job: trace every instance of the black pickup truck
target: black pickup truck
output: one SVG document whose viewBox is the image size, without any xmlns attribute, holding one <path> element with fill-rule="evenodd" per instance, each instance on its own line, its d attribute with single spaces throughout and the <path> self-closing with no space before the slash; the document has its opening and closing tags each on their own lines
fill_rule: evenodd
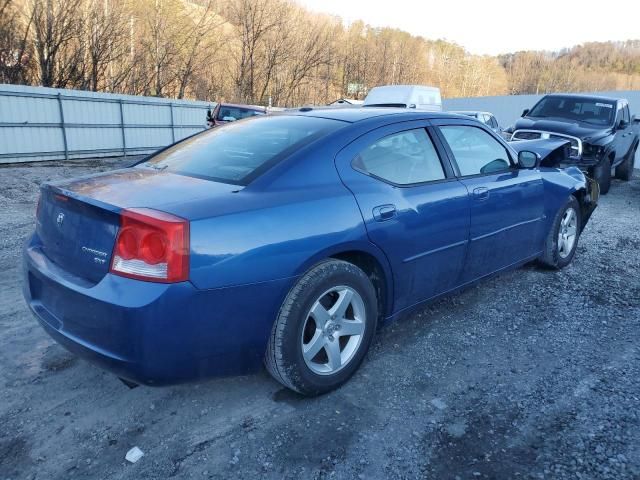
<svg viewBox="0 0 640 480">
<path fill-rule="evenodd" d="M 565 139 L 572 142 L 566 165 L 574 165 L 586 172 L 599 183 L 601 194 L 606 194 L 610 188 L 612 168 L 615 169 L 615 177 L 629 181 L 633 173 L 635 153 L 639 144 L 640 119 L 630 115 L 628 100 L 624 99 L 568 94 L 551 94 L 543 97 L 533 108 L 525 110 L 520 118 L 511 129 L 511 141 L 539 139 Z"/>
</svg>

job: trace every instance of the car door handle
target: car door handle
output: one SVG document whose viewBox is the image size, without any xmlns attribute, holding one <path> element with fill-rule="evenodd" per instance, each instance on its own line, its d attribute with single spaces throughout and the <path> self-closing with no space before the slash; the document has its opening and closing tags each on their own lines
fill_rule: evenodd
<svg viewBox="0 0 640 480">
<path fill-rule="evenodd" d="M 473 190 L 473 196 L 478 200 L 485 200 L 489 198 L 489 191 L 487 187 L 478 187 Z"/>
<path fill-rule="evenodd" d="M 373 216 L 376 221 L 380 222 L 388 220 L 392 218 L 396 215 L 396 208 L 394 204 L 390 204 L 383 205 L 377 206 L 373 208 Z"/>
</svg>

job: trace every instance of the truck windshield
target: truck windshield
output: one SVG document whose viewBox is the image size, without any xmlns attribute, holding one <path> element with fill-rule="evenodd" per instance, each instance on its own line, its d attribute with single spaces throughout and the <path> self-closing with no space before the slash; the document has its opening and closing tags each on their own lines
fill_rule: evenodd
<svg viewBox="0 0 640 480">
<path fill-rule="evenodd" d="M 605 126 L 612 125 L 614 120 L 615 112 L 615 103 L 598 99 L 592 99 L 576 97 L 548 96 L 538 102 L 527 115 L 529 117 L 544 118 L 551 117 L 567 119 L 590 124 Z"/>
<path fill-rule="evenodd" d="M 340 121 L 321 118 L 298 116 L 256 116 L 209 130 L 188 138 L 165 149 L 138 166 L 145 167 L 232 184 L 245 185 L 282 159 L 311 142 L 347 124 Z"/>
</svg>

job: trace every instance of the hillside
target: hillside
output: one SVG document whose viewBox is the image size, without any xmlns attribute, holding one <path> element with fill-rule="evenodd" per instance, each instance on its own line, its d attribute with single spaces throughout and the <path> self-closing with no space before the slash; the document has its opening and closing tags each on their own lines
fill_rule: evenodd
<svg viewBox="0 0 640 480">
<path fill-rule="evenodd" d="M 640 41 L 590 43 L 559 52 L 521 52 L 497 57 L 469 55 L 462 46 L 441 40 L 430 40 L 428 29 L 421 38 L 393 28 L 373 28 L 358 21 L 346 27 L 340 18 L 310 12 L 288 0 L 202 0 L 186 2 L 181 0 L 0 0 L 0 82 L 50 86 L 168 97 L 235 101 L 286 106 L 310 103 L 322 104 L 340 97 L 362 97 L 371 86 L 383 84 L 419 83 L 439 86 L 446 97 L 595 90 L 640 89 Z"/>
</svg>

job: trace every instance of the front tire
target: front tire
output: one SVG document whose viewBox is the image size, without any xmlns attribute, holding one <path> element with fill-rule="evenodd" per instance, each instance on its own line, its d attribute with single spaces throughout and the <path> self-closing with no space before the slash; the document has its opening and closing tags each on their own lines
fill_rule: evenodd
<svg viewBox="0 0 640 480">
<path fill-rule="evenodd" d="M 551 229 L 547 236 L 543 254 L 539 260 L 543 265 L 555 269 L 561 269 L 570 264 L 575 254 L 581 230 L 581 218 L 580 205 L 576 198 L 572 195 L 558 212 L 555 218 Z"/>
<path fill-rule="evenodd" d="M 615 173 L 616 178 L 625 181 L 631 180 L 633 173 L 635 157 L 637 146 L 631 149 L 628 154 L 624 161 L 616 168 Z"/>
<path fill-rule="evenodd" d="M 603 195 L 607 194 L 610 188 L 611 182 L 611 165 L 608 159 L 606 158 L 601 160 L 599 164 L 594 167 L 593 172 L 593 178 L 598 182 L 600 189 L 600 193 Z"/>
<path fill-rule="evenodd" d="M 367 353 L 376 329 L 377 319 L 377 300 L 374 287 L 365 273 L 355 265 L 344 261 L 331 259 L 319 263 L 302 276 L 286 297 L 272 330 L 265 358 L 265 365 L 272 376 L 285 386 L 301 394 L 312 396 L 321 394 L 337 388 L 349 379 L 356 371 Z"/>
</svg>

